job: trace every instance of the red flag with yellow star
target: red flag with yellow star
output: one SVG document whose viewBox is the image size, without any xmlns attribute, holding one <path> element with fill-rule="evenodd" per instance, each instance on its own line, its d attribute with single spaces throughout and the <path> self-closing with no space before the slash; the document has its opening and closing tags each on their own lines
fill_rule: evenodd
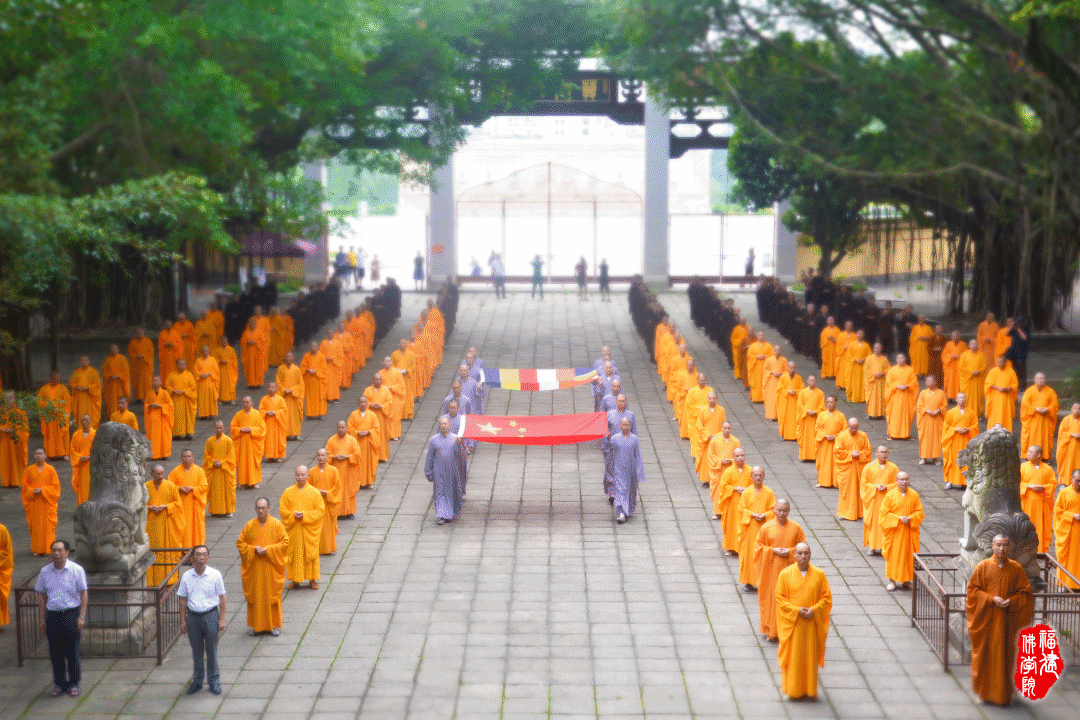
<svg viewBox="0 0 1080 720">
<path fill-rule="evenodd" d="M 458 434 L 462 438 L 488 443 L 526 445 L 561 445 L 585 442 L 603 437 L 607 434 L 607 418 L 603 412 L 546 416 L 505 416 L 463 415 Z"/>
</svg>

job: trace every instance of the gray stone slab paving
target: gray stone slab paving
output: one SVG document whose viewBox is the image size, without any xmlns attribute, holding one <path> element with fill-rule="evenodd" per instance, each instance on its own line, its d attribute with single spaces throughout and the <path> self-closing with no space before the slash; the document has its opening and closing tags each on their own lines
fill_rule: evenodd
<svg viewBox="0 0 1080 720">
<path fill-rule="evenodd" d="M 722 557 L 706 491 L 701 488 L 644 344 L 632 329 L 623 296 L 608 304 L 554 291 L 542 304 L 518 293 L 499 303 L 486 294 L 466 291 L 443 367 L 379 473 L 375 490 L 359 494 L 356 520 L 340 522 L 339 553 L 324 559 L 321 589 L 287 592 L 282 636 L 247 638 L 234 539 L 250 515 L 253 493 L 240 494 L 236 518 L 208 520 L 213 564 L 223 570 L 230 593 L 229 622 L 221 646 L 225 695 L 183 696 L 191 655 L 182 639 L 158 669 L 151 661 L 86 660 L 82 698 L 47 699 L 49 670 L 46 660 L 15 667 L 14 633 L 0 635 L 0 717 L 339 718 L 858 718 L 921 718 L 1074 717 L 1080 696 L 1074 669 L 1046 701 L 999 710 L 973 700 L 965 667 L 946 675 L 905 614 L 908 597 L 884 592 L 881 561 L 860 555 L 861 526 L 834 519 L 835 494 L 813 488 L 813 466 L 799 464 L 731 378 L 722 354 L 689 323 L 685 294 L 665 293 L 660 299 L 686 333 L 691 351 L 708 374 L 752 462 L 766 466 L 768 484 L 794 502 L 793 517 L 803 524 L 834 589 L 835 607 L 818 703 L 789 703 L 780 695 L 775 648 L 757 635 L 757 597 L 738 592 L 737 563 Z M 602 464 L 597 443 L 551 448 L 481 445 L 474 460 L 464 514 L 450 526 L 436 527 L 421 462 L 456 361 L 473 344 L 490 367 L 550 367 L 589 364 L 604 343 L 613 347 L 640 428 L 648 482 L 642 487 L 640 512 L 625 526 L 615 526 L 600 487 Z M 916 466 L 912 444 L 892 451 L 928 502 L 923 549 L 952 549 L 959 519 L 959 495 L 936 490 L 937 472 Z M 310 461 L 338 419 L 347 416 L 372 369 L 366 367 L 323 422 L 306 423 L 285 464 L 264 467 L 264 493 L 275 499 L 292 479 L 294 465 Z M 549 393 L 491 391 L 488 413 L 523 415 L 592 411 L 592 397 L 587 388 Z M 0 493 L 0 515 L 19 548 L 28 546 L 17 492 Z M 17 556 L 16 581 L 28 576 L 41 562 L 22 550 Z M 427 296 L 407 294 L 401 316 L 411 323 Z M 376 358 L 392 349 L 400 324 L 377 349 Z M 66 485 L 71 467 L 56 465 Z M 884 433 L 872 424 L 872 441 Z M 68 492 L 61 511 L 70 514 Z"/>
</svg>

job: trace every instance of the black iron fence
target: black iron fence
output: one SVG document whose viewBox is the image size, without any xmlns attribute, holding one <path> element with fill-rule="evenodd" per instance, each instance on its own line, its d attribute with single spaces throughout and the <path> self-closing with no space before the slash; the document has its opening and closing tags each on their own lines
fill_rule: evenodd
<svg viewBox="0 0 1080 720">
<path fill-rule="evenodd" d="M 912 593 L 911 617 L 913 626 L 917 628 L 947 670 L 951 664 L 968 664 L 970 660 L 970 644 L 967 633 L 965 580 L 957 565 L 958 554 L 916 554 Z M 1078 580 L 1048 555 L 1038 554 L 1040 573 L 1045 583 L 1045 590 L 1034 593 L 1034 611 L 1032 624 L 1044 623 L 1056 629 L 1063 659 L 1068 664 L 1076 664 L 1080 659 L 1080 594 L 1073 592 L 1059 581 L 1061 575 L 1080 585 Z"/>
<path fill-rule="evenodd" d="M 81 634 L 80 647 L 82 656 L 107 658 L 136 657 L 155 658 L 159 665 L 180 635 L 180 599 L 176 594 L 179 577 L 190 563 L 191 551 L 185 548 L 150 548 L 157 558 L 152 568 L 162 569 L 167 576 L 157 585 L 128 587 L 91 584 L 88 591 L 88 604 L 86 622 Z M 49 657 L 47 638 L 41 629 L 35 574 L 16 587 L 16 629 L 19 667 L 28 659 L 44 659 Z"/>
</svg>

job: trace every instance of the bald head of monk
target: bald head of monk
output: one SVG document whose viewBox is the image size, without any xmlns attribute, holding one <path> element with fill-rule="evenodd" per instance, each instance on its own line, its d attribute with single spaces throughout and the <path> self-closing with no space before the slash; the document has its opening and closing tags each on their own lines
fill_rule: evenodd
<svg viewBox="0 0 1080 720">
<path fill-rule="evenodd" d="M 790 505 L 788 501 L 782 497 L 776 500 L 773 510 L 778 525 L 783 526 L 786 524 L 790 510 Z"/>
<path fill-rule="evenodd" d="M 751 479 L 756 490 L 760 490 L 763 485 L 764 477 L 765 476 L 764 469 L 760 466 L 755 466 L 751 468 Z"/>
<path fill-rule="evenodd" d="M 1008 560 L 1011 547 L 1011 541 L 1005 534 L 998 534 L 993 538 L 992 545 L 992 549 L 994 558 L 1001 566 Z"/>
<path fill-rule="evenodd" d="M 625 394 L 620 393 L 616 395 L 616 404 L 617 408 L 620 413 L 625 412 L 628 404 Z"/>
<path fill-rule="evenodd" d="M 810 374 L 807 379 L 806 385 L 810 390 L 816 389 L 816 376 Z"/>
<path fill-rule="evenodd" d="M 850 434 L 854 436 L 859 430 L 859 422 L 858 418 L 853 417 L 848 420 L 848 429 Z"/>
<path fill-rule="evenodd" d="M 710 391 L 707 396 L 707 402 L 710 409 L 715 407 L 717 403 L 717 395 L 715 391 Z"/>
<path fill-rule="evenodd" d="M 809 568 L 811 556 L 811 551 L 809 545 L 803 542 L 796 545 L 794 549 L 794 555 L 796 563 L 800 571 L 806 573 Z"/>
<path fill-rule="evenodd" d="M 304 465 L 299 465 L 294 472 L 295 483 L 298 488 L 302 488 L 306 485 L 309 475 L 309 471 L 308 467 Z"/>
</svg>

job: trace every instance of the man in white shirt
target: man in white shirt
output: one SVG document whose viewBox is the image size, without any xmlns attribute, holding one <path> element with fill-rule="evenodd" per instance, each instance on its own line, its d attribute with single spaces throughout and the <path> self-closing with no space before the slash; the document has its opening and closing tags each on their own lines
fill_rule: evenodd
<svg viewBox="0 0 1080 720">
<path fill-rule="evenodd" d="M 222 576 L 219 571 L 206 565 L 210 554 L 206 545 L 196 545 L 193 549 L 193 568 L 186 571 L 180 581 L 177 594 L 181 599 L 181 632 L 187 635 L 192 648 L 194 666 L 193 677 L 185 694 L 191 695 L 201 690 L 205 676 L 211 694 L 221 695 L 220 676 L 216 653 L 218 636 L 225 628 L 226 593 Z"/>
<path fill-rule="evenodd" d="M 38 599 L 40 631 L 47 636 L 54 678 L 54 686 L 50 696 L 57 697 L 65 693 L 78 698 L 81 675 L 80 642 L 81 631 L 84 626 L 88 599 L 87 579 L 84 569 L 73 561 L 68 560 L 69 544 L 64 540 L 55 540 L 50 547 L 53 561 L 39 572 L 35 587 Z"/>
</svg>

